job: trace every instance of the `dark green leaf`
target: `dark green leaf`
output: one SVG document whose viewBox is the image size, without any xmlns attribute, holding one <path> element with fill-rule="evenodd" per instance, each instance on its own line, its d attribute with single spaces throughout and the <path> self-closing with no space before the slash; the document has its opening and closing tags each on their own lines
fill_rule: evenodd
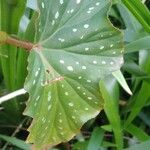
<svg viewBox="0 0 150 150">
<path fill-rule="evenodd" d="M 140 66 L 137 65 L 134 61 L 130 60 L 128 60 L 128 62 L 127 60 L 125 64 L 124 62 L 123 68 L 124 70 L 131 74 L 135 76 L 135 78 L 141 79 L 150 83 L 150 81 L 149 74 L 143 70 L 142 70 Z"/>
<path fill-rule="evenodd" d="M 149 43 L 150 39 L 150 36 L 145 36 L 145 37 L 138 39 L 128 44 L 127 43 L 125 47 L 126 51 L 124 52 L 129 53 L 134 52 L 144 49 L 149 49 L 150 47 L 150 41 Z"/>
<path fill-rule="evenodd" d="M 130 104 L 132 105 L 129 105 L 131 109 L 131 113 L 129 114 L 128 118 L 125 123 L 126 128 L 135 118 L 137 116 L 141 110 L 148 102 L 150 95 L 149 90 L 150 92 L 150 84 L 147 82 L 143 81 L 139 91 L 138 92 L 137 94 L 136 92 L 132 98 L 133 103 Z M 140 51 L 140 58 L 139 62 L 140 66 L 144 71 L 149 73 L 150 71 L 150 66 L 149 68 L 150 62 L 150 58 L 149 60 L 150 52 L 146 50 L 142 50 L 144 51 Z"/>
<path fill-rule="evenodd" d="M 89 141 L 84 141 L 82 142 L 78 142 L 73 145 L 73 150 L 86 150 L 88 145 Z"/>
<path fill-rule="evenodd" d="M 104 135 L 104 130 L 103 129 L 99 127 L 100 128 L 96 127 L 93 132 L 89 141 L 89 143 L 87 149 L 88 150 L 99 150 L 100 146 L 101 146 Z"/>
<path fill-rule="evenodd" d="M 150 12 L 146 6 L 140 1 L 142 0 L 131 0 L 133 1 L 129 0 L 122 0 L 123 2 L 127 7 L 134 15 L 139 21 L 143 26 L 146 31 L 150 33 Z"/>
<path fill-rule="evenodd" d="M 112 127 L 113 132 L 114 132 L 117 148 L 118 150 L 122 150 L 123 146 L 123 142 L 122 131 L 120 118 L 119 113 L 118 107 L 119 93 L 118 95 L 119 91 L 118 86 L 117 87 L 116 80 L 112 77 L 114 76 L 109 76 L 104 79 L 100 81 L 100 87 L 102 95 L 104 99 L 104 110 L 107 116 Z"/>
<path fill-rule="evenodd" d="M 130 133 L 139 140 L 142 141 L 146 141 L 150 139 L 150 138 L 141 128 L 134 125 L 135 124 L 131 124 L 126 128 L 126 132 L 127 131 Z"/>
<path fill-rule="evenodd" d="M 25 143 L 25 142 L 14 137 L 7 136 L 3 135 L 0 135 L 0 139 L 2 139 L 8 142 L 17 147 L 22 149 L 23 150 L 30 150 L 31 149 L 31 145 Z"/>
<path fill-rule="evenodd" d="M 9 34 L 18 34 L 19 26 L 20 21 L 25 9 L 26 4 L 26 0 L 21 0 L 23 1 L 17 0 L 0 0 L 0 31 L 4 31 L 8 33 Z M 17 49 L 16 47 L 7 45 L 2 45 L 4 46 L 0 46 L 0 54 L 6 57 L 0 57 L 1 61 L 2 71 L 3 72 L 4 80 L 7 90 L 10 91 L 16 90 L 18 88 L 16 83 L 17 81 L 16 75 L 17 69 L 17 58 L 18 54 Z M 20 113 L 21 115 L 20 108 L 21 106 L 18 101 L 14 100 L 9 102 L 3 105 L 5 108 L 5 112 L 9 114 L 10 115 L 13 122 L 17 122 L 19 118 Z M 21 73 L 20 76 L 22 75 Z"/>
<path fill-rule="evenodd" d="M 37 46 L 31 52 L 29 58 L 29 73 L 25 85 L 25 89 L 29 92 L 30 97 L 25 114 L 33 117 L 34 119 L 32 125 L 29 130 L 30 134 L 27 141 L 34 143 L 36 148 L 40 149 L 46 146 L 50 146 L 70 140 L 80 129 L 83 124 L 90 119 L 95 117 L 103 107 L 103 102 L 99 90 L 98 84 L 100 79 L 109 74 L 119 69 L 123 63 L 122 52 L 123 54 L 123 49 L 122 34 L 112 26 L 107 17 L 107 14 L 111 4 L 110 1 L 96 0 L 44 0 L 42 1 L 38 0 L 38 4 L 40 13 L 37 23 L 37 31 L 36 38 Z"/>
</svg>

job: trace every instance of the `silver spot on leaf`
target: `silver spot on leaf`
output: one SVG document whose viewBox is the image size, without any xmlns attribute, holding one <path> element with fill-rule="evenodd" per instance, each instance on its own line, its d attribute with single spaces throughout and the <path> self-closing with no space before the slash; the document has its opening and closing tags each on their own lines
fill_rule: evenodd
<svg viewBox="0 0 150 150">
<path fill-rule="evenodd" d="M 86 66 L 82 66 L 82 69 L 85 70 L 86 68 Z"/>
<path fill-rule="evenodd" d="M 67 68 L 69 71 L 73 71 L 74 70 L 72 66 L 68 66 Z"/>
<path fill-rule="evenodd" d="M 89 24 L 85 24 L 84 27 L 85 29 L 89 28 Z"/>
<path fill-rule="evenodd" d="M 74 104 L 70 102 L 68 105 L 71 107 L 75 106 L 74 105 Z"/>
<path fill-rule="evenodd" d="M 81 1 L 82 0 L 76 0 L 76 2 L 78 5 Z"/>
<path fill-rule="evenodd" d="M 55 15 L 55 19 L 58 19 L 59 15 L 59 14 L 58 10 Z"/>
<path fill-rule="evenodd" d="M 44 10 L 45 7 L 44 2 L 42 2 L 42 7 Z"/>
<path fill-rule="evenodd" d="M 64 2 L 63 0 L 60 0 L 60 1 L 61 6 Z"/>
<path fill-rule="evenodd" d="M 64 64 L 64 60 L 60 60 L 60 63 L 63 64 Z"/>
</svg>

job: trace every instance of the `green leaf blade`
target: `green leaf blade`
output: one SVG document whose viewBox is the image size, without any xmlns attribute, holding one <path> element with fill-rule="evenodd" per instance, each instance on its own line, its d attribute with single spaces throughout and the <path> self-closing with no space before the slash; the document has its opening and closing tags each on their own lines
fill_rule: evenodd
<svg viewBox="0 0 150 150">
<path fill-rule="evenodd" d="M 0 133 L 0 139 L 4 140 L 19 148 L 21 148 L 23 150 L 27 150 L 31 149 L 31 145 L 28 144 L 21 140 L 16 138 L 17 137 L 13 137 L 2 135 Z"/>
<path fill-rule="evenodd" d="M 28 75 L 25 85 L 25 89 L 29 92 L 30 97 L 25 114 L 26 114 L 34 118 L 32 125 L 29 129 L 30 133 L 28 141 L 35 144 L 36 149 L 40 149 L 48 146 L 52 146 L 69 140 L 78 133 L 83 124 L 92 118 L 96 117 L 103 107 L 103 101 L 100 93 L 99 92 L 99 80 L 109 74 L 119 69 L 123 63 L 122 53 L 123 51 L 122 34 L 111 25 L 107 17 L 107 13 L 111 4 L 110 1 L 95 0 L 93 1 L 88 0 L 76 1 L 72 0 L 56 1 L 46 1 L 38 1 L 39 8 L 41 13 L 37 21 L 37 28 L 36 41 L 39 45 L 31 51 L 29 58 Z"/>
</svg>

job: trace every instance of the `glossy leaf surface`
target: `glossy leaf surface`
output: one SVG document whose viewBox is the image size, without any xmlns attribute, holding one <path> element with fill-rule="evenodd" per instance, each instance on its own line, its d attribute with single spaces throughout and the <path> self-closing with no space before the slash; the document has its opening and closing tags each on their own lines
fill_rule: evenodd
<svg viewBox="0 0 150 150">
<path fill-rule="evenodd" d="M 99 88 L 98 84 L 100 79 L 113 72 L 119 69 L 123 63 L 122 52 L 123 54 L 123 47 L 122 36 L 120 32 L 112 26 L 107 17 L 107 13 L 112 3 L 108 0 L 38 0 L 39 16 L 36 23 L 37 27 L 36 42 L 38 46 L 31 51 L 29 58 L 28 74 L 25 85 L 25 89 L 29 92 L 30 97 L 25 114 L 26 114 L 34 118 L 33 122 L 29 130 L 30 134 L 28 138 L 28 141 L 35 144 L 36 149 L 41 149 L 47 146 L 52 146 L 69 140 L 77 133 L 78 133 L 83 124 L 97 115 L 103 107 L 103 101 L 99 92 Z"/>
</svg>

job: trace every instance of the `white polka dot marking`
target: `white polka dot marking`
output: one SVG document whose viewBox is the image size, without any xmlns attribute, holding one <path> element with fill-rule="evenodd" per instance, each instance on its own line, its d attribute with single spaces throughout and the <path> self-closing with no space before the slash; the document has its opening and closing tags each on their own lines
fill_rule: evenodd
<svg viewBox="0 0 150 150">
<path fill-rule="evenodd" d="M 96 6 L 99 6 L 101 4 L 98 2 L 97 1 Z"/>
<path fill-rule="evenodd" d="M 59 122 L 62 123 L 62 121 L 63 120 L 59 119 Z"/>
<path fill-rule="evenodd" d="M 65 40 L 66 39 L 58 38 L 59 41 L 64 42 Z"/>
<path fill-rule="evenodd" d="M 85 29 L 89 28 L 89 24 L 85 24 L 84 27 Z"/>
<path fill-rule="evenodd" d="M 104 49 L 104 46 L 101 46 L 100 48 L 101 50 Z"/>
<path fill-rule="evenodd" d="M 77 32 L 77 29 L 75 28 L 74 27 L 73 32 Z"/>
<path fill-rule="evenodd" d="M 48 106 L 48 112 L 51 108 L 51 105 Z"/>
<path fill-rule="evenodd" d="M 49 92 L 48 95 L 48 102 L 50 102 L 51 98 L 51 92 Z"/>
<path fill-rule="evenodd" d="M 73 71 L 74 70 L 72 66 L 68 66 L 67 68 L 69 71 Z"/>
<path fill-rule="evenodd" d="M 42 7 L 44 10 L 45 7 L 44 2 L 42 2 Z"/>
<path fill-rule="evenodd" d="M 86 49 L 85 47 L 85 51 L 88 51 L 89 50 L 88 46 Z"/>
<path fill-rule="evenodd" d="M 85 108 L 85 110 L 89 110 L 89 108 Z"/>
<path fill-rule="evenodd" d="M 37 72 L 36 70 L 35 77 L 37 77 L 39 73 L 39 69 Z"/>
<path fill-rule="evenodd" d="M 64 64 L 64 60 L 60 60 L 60 63 L 63 64 Z"/>
<path fill-rule="evenodd" d="M 75 106 L 74 105 L 74 104 L 70 102 L 68 105 L 71 107 Z"/>
<path fill-rule="evenodd" d="M 64 2 L 63 0 L 60 0 L 60 1 L 61 6 Z"/>
<path fill-rule="evenodd" d="M 40 97 L 39 95 L 36 99 L 36 101 L 38 101 Z"/>
<path fill-rule="evenodd" d="M 111 65 L 115 64 L 113 63 L 115 62 L 110 62 Z"/>
<path fill-rule="evenodd" d="M 95 7 L 90 7 L 89 10 L 93 10 L 94 8 Z"/>
<path fill-rule="evenodd" d="M 89 83 L 93 82 L 91 80 L 87 80 L 88 84 Z"/>
<path fill-rule="evenodd" d="M 86 66 L 82 66 L 82 69 L 85 70 L 86 68 Z"/>
<path fill-rule="evenodd" d="M 65 92 L 65 95 L 68 96 L 70 94 L 67 92 Z"/>
<path fill-rule="evenodd" d="M 92 12 L 88 10 L 87 13 L 90 14 Z"/>
<path fill-rule="evenodd" d="M 102 61 L 102 64 L 106 64 L 106 62 L 104 61 Z"/>
<path fill-rule="evenodd" d="M 72 119 L 76 119 L 76 117 L 74 116 L 72 116 Z"/>
<path fill-rule="evenodd" d="M 78 79 L 82 79 L 81 75 L 80 77 L 79 75 Z"/>
<path fill-rule="evenodd" d="M 37 82 L 34 80 L 33 83 L 33 85 Z"/>
<path fill-rule="evenodd" d="M 73 13 L 74 11 L 74 9 L 71 9 L 70 12 Z"/>
<path fill-rule="evenodd" d="M 94 59 L 93 64 L 97 64 L 97 60 L 96 62 Z"/>
<path fill-rule="evenodd" d="M 76 0 L 76 2 L 78 5 L 81 1 L 82 0 Z"/>
<path fill-rule="evenodd" d="M 59 15 L 59 14 L 58 10 L 55 15 L 55 19 L 58 19 Z"/>
<path fill-rule="evenodd" d="M 111 49 L 114 45 L 112 44 L 110 45 Z"/>
<path fill-rule="evenodd" d="M 55 23 L 55 20 L 52 20 L 52 25 L 56 24 Z"/>
<path fill-rule="evenodd" d="M 92 97 L 88 97 L 89 100 L 92 100 Z"/>
</svg>

